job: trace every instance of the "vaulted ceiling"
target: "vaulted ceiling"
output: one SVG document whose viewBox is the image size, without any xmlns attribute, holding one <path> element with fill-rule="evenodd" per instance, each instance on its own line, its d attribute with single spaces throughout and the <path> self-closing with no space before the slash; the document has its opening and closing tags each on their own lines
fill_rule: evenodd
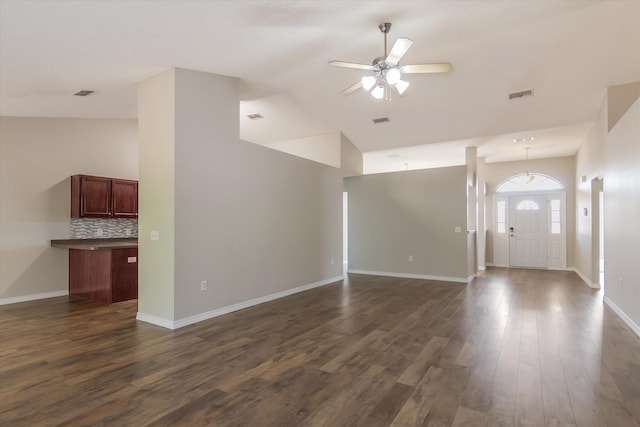
<svg viewBox="0 0 640 427">
<path fill-rule="evenodd" d="M 7 116 L 131 118 L 137 117 L 136 84 L 173 66 L 237 77 L 241 80 L 241 138 L 262 144 L 340 131 L 372 158 L 401 160 L 453 156 L 464 160 L 464 146 L 476 145 L 489 162 L 523 158 L 525 150 L 512 139 L 535 137 L 531 158 L 573 154 L 597 115 L 607 86 L 640 80 L 640 1 L 546 1 L 526 0 L 492 1 L 189 1 L 0 1 L 0 114 Z M 362 90 L 345 97 L 339 92 L 360 79 L 364 71 L 329 67 L 327 61 L 334 59 L 366 63 L 383 54 L 383 37 L 377 27 L 380 22 L 392 22 L 389 43 L 406 36 L 415 41 L 401 63 L 450 62 L 454 70 L 447 74 L 408 75 L 410 86 L 405 96 L 393 96 L 390 102 L 376 100 Z M 508 93 L 532 89 L 535 95 L 509 101 Z M 82 88 L 97 91 L 84 99 L 71 95 Z M 244 115 L 258 111 L 265 119 L 250 121 Z M 388 116 L 389 122 L 376 125 L 371 119 Z"/>
</svg>

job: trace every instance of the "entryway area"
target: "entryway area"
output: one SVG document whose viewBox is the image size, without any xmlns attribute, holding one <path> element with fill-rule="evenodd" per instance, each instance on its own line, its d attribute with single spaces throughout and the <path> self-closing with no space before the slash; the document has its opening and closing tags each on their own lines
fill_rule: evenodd
<svg viewBox="0 0 640 427">
<path fill-rule="evenodd" d="M 565 269 L 567 264 L 566 255 L 566 195 L 563 185 L 554 178 L 540 174 L 527 173 L 510 177 L 497 186 L 493 199 L 494 220 L 493 229 L 493 266 L 550 269 Z"/>
</svg>

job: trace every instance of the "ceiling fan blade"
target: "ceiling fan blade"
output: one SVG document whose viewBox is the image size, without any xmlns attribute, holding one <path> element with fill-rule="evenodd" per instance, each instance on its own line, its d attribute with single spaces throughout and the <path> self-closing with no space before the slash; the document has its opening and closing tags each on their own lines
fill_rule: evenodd
<svg viewBox="0 0 640 427">
<path fill-rule="evenodd" d="M 329 62 L 329 65 L 338 67 L 349 68 L 359 69 L 366 70 L 374 70 L 374 67 L 371 65 L 361 64 L 349 62 L 333 60 Z"/>
<path fill-rule="evenodd" d="M 412 73 L 444 73 L 449 72 L 452 68 L 451 63 L 432 63 L 430 64 L 423 64 L 405 65 L 400 67 L 401 72 L 409 74 Z"/>
<path fill-rule="evenodd" d="M 397 64 L 402 57 L 407 51 L 413 43 L 412 39 L 406 38 L 398 38 L 395 43 L 388 55 L 385 61 L 390 64 Z"/>
<path fill-rule="evenodd" d="M 341 92 L 341 95 L 348 95 L 354 92 L 362 87 L 362 85 L 361 81 L 358 81 L 358 82 L 349 87 Z"/>
</svg>

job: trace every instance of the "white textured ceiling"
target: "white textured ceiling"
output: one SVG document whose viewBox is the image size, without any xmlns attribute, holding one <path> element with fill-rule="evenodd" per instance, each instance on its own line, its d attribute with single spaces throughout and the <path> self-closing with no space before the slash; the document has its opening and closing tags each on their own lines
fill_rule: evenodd
<svg viewBox="0 0 640 427">
<path fill-rule="evenodd" d="M 487 161 L 522 160 L 525 151 L 513 148 L 513 137 L 535 136 L 532 158 L 572 154 L 596 118 L 607 86 L 640 80 L 640 1 L 546 1 L 526 0 L 494 1 L 135 1 L 0 1 L 0 114 L 14 116 L 136 118 L 136 83 L 174 66 L 241 78 L 241 114 L 259 112 L 266 118 L 254 121 L 241 117 L 241 138 L 263 144 L 332 132 L 341 131 L 369 158 L 411 159 L 410 164 L 459 156 L 461 146 L 477 145 Z M 412 37 L 414 44 L 400 63 L 452 62 L 453 72 L 442 75 L 407 75 L 410 85 L 406 96 L 380 102 L 360 91 L 344 98 L 339 92 L 361 78 L 363 71 L 328 67 L 327 62 L 334 59 L 365 63 L 382 54 L 384 40 L 376 25 L 392 21 L 389 43 L 400 37 Z M 509 101 L 506 94 L 533 88 L 535 96 Z M 95 94 L 85 98 L 70 96 L 79 89 L 97 90 Z M 390 122 L 374 126 L 372 118 L 388 117 Z"/>
</svg>

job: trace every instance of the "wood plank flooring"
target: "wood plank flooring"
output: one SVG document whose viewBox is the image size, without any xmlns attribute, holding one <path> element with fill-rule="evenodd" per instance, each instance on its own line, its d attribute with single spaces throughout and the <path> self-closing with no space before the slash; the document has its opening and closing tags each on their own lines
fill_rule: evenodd
<svg viewBox="0 0 640 427">
<path fill-rule="evenodd" d="M 538 426 L 640 426 L 640 340 L 602 301 L 602 292 L 589 289 L 573 272 L 489 269 L 467 285 L 434 281 L 351 275 L 347 280 L 172 331 L 135 320 L 136 302 L 102 306 L 69 296 L 0 307 L 0 426 L 202 426 Z"/>
</svg>

